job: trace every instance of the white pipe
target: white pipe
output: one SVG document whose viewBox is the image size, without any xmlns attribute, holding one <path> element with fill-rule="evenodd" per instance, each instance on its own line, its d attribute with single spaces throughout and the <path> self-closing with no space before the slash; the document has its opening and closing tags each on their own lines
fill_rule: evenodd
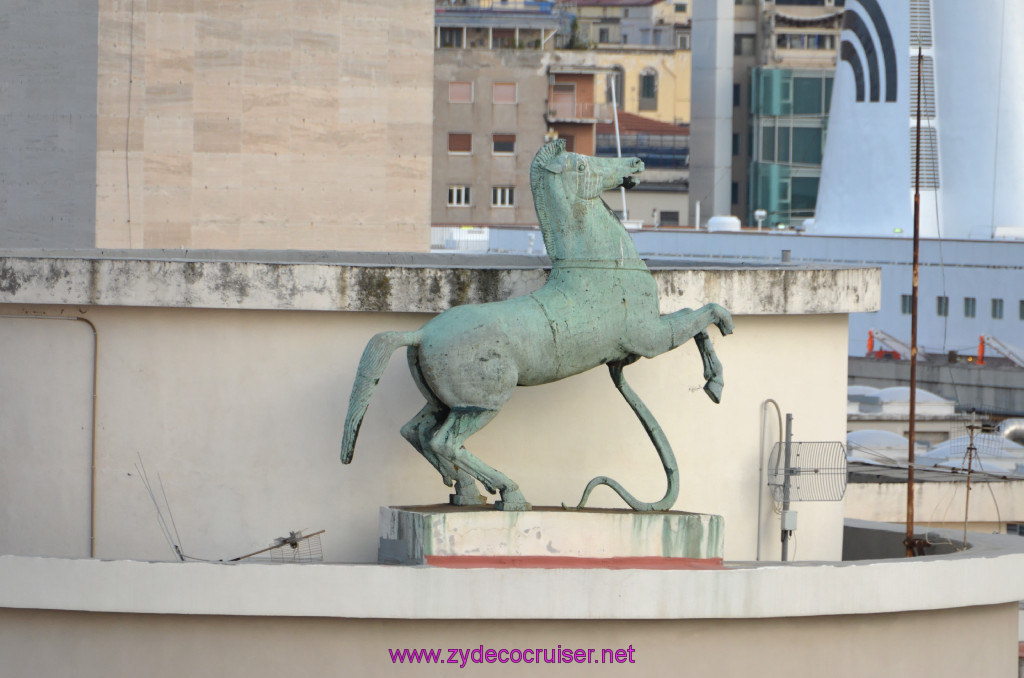
<svg viewBox="0 0 1024 678">
<path fill-rule="evenodd" d="M 778 404 L 773 398 L 767 398 L 761 405 L 761 448 L 758 455 L 758 538 L 757 559 L 761 561 L 761 512 L 764 505 L 765 471 L 764 473 L 765 455 L 765 444 L 766 440 L 765 431 L 765 424 L 768 423 L 765 416 L 765 411 L 769 404 L 775 406 L 775 414 L 778 415 L 778 438 L 780 443 L 782 440 L 782 410 L 779 409 Z"/>
<path fill-rule="evenodd" d="M 616 142 L 617 152 L 617 157 L 621 159 L 622 155 L 617 110 L 617 103 L 615 83 L 615 75 L 613 72 L 610 77 L 611 90 L 613 109 L 613 116 Z M 625 188 L 620 186 L 622 205 L 623 221 L 628 221 L 628 212 L 626 202 Z"/>
</svg>

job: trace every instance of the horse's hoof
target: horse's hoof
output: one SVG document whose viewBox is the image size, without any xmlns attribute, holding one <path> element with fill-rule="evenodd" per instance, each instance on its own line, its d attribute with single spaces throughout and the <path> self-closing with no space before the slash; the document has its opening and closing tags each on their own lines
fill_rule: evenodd
<svg viewBox="0 0 1024 678">
<path fill-rule="evenodd" d="M 527 511 L 532 509 L 532 505 L 526 501 L 522 494 L 519 490 L 510 490 L 501 492 L 502 500 L 496 501 L 494 505 L 497 510 L 508 511 Z"/>
<path fill-rule="evenodd" d="M 721 400 L 722 391 L 724 384 L 720 380 L 712 379 L 706 383 L 703 390 L 714 403 L 718 404 Z"/>
<path fill-rule="evenodd" d="M 457 506 L 479 506 L 487 504 L 487 499 L 485 496 L 478 494 L 461 494 L 457 493 L 450 495 L 450 504 Z"/>
</svg>

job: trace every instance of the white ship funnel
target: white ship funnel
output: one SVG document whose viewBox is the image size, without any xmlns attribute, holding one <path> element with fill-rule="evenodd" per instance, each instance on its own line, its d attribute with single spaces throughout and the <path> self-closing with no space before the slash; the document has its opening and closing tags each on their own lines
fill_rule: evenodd
<svg viewBox="0 0 1024 678">
<path fill-rule="evenodd" d="M 942 174 L 940 191 L 942 210 L 939 226 L 942 237 L 990 239 L 998 227 L 1011 231 L 1024 226 L 1020 196 L 1024 183 L 1024 67 L 1024 3 L 1019 0 L 988 0 L 968 3 L 934 2 L 935 55 L 939 137 Z"/>
<path fill-rule="evenodd" d="M 847 0 L 815 218 L 816 234 L 911 235 L 919 44 L 922 49 L 921 233 L 924 237 L 991 238 L 996 231 L 1011 232 L 1024 225 L 1018 194 L 1024 184 L 1024 105 L 1024 43 L 1015 37 L 1024 32 L 1024 3 L 1017 0 L 990 0 L 968 4 L 925 0 Z"/>
<path fill-rule="evenodd" d="M 909 107 L 909 0 L 848 0 L 844 15 L 839 58 L 834 84 L 813 232 L 824 234 L 886 235 L 911 231 L 912 205 L 908 198 L 910 155 L 908 131 Z"/>
</svg>

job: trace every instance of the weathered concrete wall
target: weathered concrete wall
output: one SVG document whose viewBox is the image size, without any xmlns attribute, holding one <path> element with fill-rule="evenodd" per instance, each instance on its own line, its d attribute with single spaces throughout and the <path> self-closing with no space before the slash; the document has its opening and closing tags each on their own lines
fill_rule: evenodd
<svg viewBox="0 0 1024 678">
<path fill-rule="evenodd" d="M 939 482 L 915 483 L 915 522 L 923 527 L 936 528 L 952 524 L 962 529 L 965 509 L 969 509 L 970 527 L 972 531 L 989 532 L 1003 532 L 1007 523 L 1024 523 L 1024 481 L 1003 481 L 979 482 L 975 477 L 970 494 L 970 503 L 966 502 L 966 482 Z M 906 519 L 906 482 L 857 482 L 848 484 L 845 500 L 847 518 L 896 523 Z"/>
<path fill-rule="evenodd" d="M 546 258 L 523 256 L 287 252 L 138 252 L 117 250 L 92 252 L 0 252 L 0 303 L 91 304 L 106 306 L 143 306 L 207 308 L 438 312 L 459 304 L 495 301 L 531 292 L 543 285 L 550 264 Z M 678 261 L 652 259 L 647 261 L 658 283 L 662 313 L 701 305 L 712 300 L 741 315 L 850 313 L 877 309 L 879 290 L 877 270 L 864 268 L 756 267 L 721 265 L 706 268 L 682 267 Z"/>
<path fill-rule="evenodd" d="M 383 4 L 335 0 L 314 3 L 218 2 L 117 2 L 105 0 L 99 5 L 98 140 L 95 150 L 96 242 L 99 247 L 162 247 L 356 249 L 425 251 L 429 246 L 433 13 L 429 0 L 394 0 Z"/>
<path fill-rule="evenodd" d="M 446 503 L 450 490 L 399 435 L 399 428 L 423 406 L 402 355 L 395 355 L 375 394 L 350 467 L 338 463 L 342 423 L 359 356 L 370 336 L 382 330 L 413 330 L 431 317 L 427 314 L 148 308 L 141 307 L 0 305 L 0 327 L 13 343 L 0 402 L 0 428 L 27 433 L 0 442 L 6 482 L 20 489 L 0 494 L 0 547 L 8 554 L 89 556 L 89 523 L 82 518 L 89 498 L 91 371 L 89 335 L 37 317 L 82 316 L 96 327 L 98 340 L 96 414 L 95 555 L 105 558 L 172 559 L 173 555 L 160 532 L 155 509 L 137 473 L 140 454 L 152 482 L 161 477 L 186 553 L 201 558 L 229 558 L 253 551 L 292 529 L 326 529 L 324 552 L 329 561 L 371 562 L 376 558 L 378 506 Z M 680 461 L 681 493 L 675 508 L 725 516 L 725 557 L 750 560 L 756 556 L 761 402 L 770 396 L 794 413 L 799 439 L 841 440 L 845 432 L 844 315 L 738 316 L 736 335 L 714 341 L 725 370 L 724 404 L 716 406 L 702 394 L 701 362 L 693 344 L 628 368 L 630 382 L 660 422 Z M 469 441 L 473 452 L 520 483 L 527 500 L 541 507 L 577 501 L 588 480 L 610 474 L 640 498 L 662 496 L 666 480 L 648 438 L 602 369 L 549 385 L 519 390 L 493 422 Z M 816 503 L 801 507 L 798 558 L 838 559 L 843 515 L 841 503 Z M 777 522 L 766 493 L 762 515 L 766 559 L 778 551 Z M 784 345 L 794 334 L 811 340 L 800 353 L 764 361 L 764 345 Z M 597 490 L 591 505 L 622 507 L 610 491 Z M 69 372 L 50 355 L 86 356 Z M 58 543 L 41 529 L 44 525 L 63 525 Z M 74 424 L 69 432 L 53 425 L 67 418 Z"/>
<path fill-rule="evenodd" d="M 96 157 L 97 3 L 65 3 L 57 0 L 12 0 L 5 2 L 0 27 L 0 247 L 90 247 L 94 246 Z"/>
<path fill-rule="evenodd" d="M 89 555 L 89 527 L 81 522 L 82 504 L 94 486 L 96 556 L 159 559 L 171 556 L 136 468 L 141 455 L 152 478 L 160 473 L 187 553 L 206 559 L 244 554 L 291 529 L 326 528 L 325 553 L 330 561 L 372 561 L 376 555 L 378 506 L 445 502 L 449 493 L 430 466 L 415 455 L 397 431 L 423 404 L 400 355 L 391 362 L 364 422 L 353 466 L 342 467 L 337 460 L 341 425 L 359 356 L 369 337 L 381 330 L 418 328 L 432 313 L 465 301 L 491 301 L 531 290 L 543 280 L 543 270 L 364 265 L 316 263 L 149 258 L 122 253 L 120 258 L 6 257 L 0 263 L 0 313 L 10 355 L 0 405 L 0 428 L 27 432 L 1 443 L 7 478 L 21 490 L 0 496 L 0 546 L 8 553 Z M 878 302 L 870 271 L 711 269 L 659 272 L 666 310 L 716 299 L 738 313 L 736 335 L 714 340 L 725 367 L 725 402 L 717 407 L 703 395 L 700 359 L 693 344 L 629 368 L 629 377 L 675 446 L 683 480 L 677 509 L 724 515 L 726 558 L 752 559 L 756 556 L 762 401 L 770 397 L 795 414 L 798 439 L 842 440 L 845 434 L 845 312 Z M 597 370 L 556 384 L 519 390 L 498 418 L 470 441 L 481 457 L 515 478 L 536 506 L 575 501 L 588 480 L 610 474 L 640 497 L 661 496 L 665 480 L 650 443 L 604 372 Z M 838 557 L 842 505 L 821 503 L 801 509 L 800 559 Z M 39 318 L 84 317 L 97 329 L 95 421 L 90 421 L 92 383 L 90 334 L 77 326 Z M 67 527 L 58 545 L 27 529 L 19 517 L 38 515 Z M 766 499 L 760 512 L 765 536 L 775 533 L 777 521 Z M 92 429 L 97 472 L 93 486 L 82 460 L 92 455 Z M 49 356 L 79 355 L 72 371 Z M 620 506 L 610 493 L 597 492 L 596 505 Z M 76 411 L 71 432 L 52 427 Z M 76 488 L 54 506 L 55 487 Z M 765 346 L 791 347 L 800 346 L 765 358 Z M 779 547 L 766 537 L 765 558 Z"/>
</svg>

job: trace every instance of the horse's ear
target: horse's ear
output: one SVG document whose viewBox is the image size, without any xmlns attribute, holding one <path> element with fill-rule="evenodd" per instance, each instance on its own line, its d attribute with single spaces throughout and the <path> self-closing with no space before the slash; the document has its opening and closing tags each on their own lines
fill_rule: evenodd
<svg viewBox="0 0 1024 678">
<path fill-rule="evenodd" d="M 565 139 L 559 138 L 551 142 L 553 157 L 544 164 L 545 169 L 554 173 L 561 173 L 564 169 L 564 161 L 562 157 L 565 151 L 566 143 Z"/>
<path fill-rule="evenodd" d="M 565 145 L 566 143 L 564 139 L 556 139 L 543 146 L 538 152 L 534 162 L 537 165 L 553 173 L 561 173 L 564 168 L 562 157 L 565 151 Z"/>
</svg>

